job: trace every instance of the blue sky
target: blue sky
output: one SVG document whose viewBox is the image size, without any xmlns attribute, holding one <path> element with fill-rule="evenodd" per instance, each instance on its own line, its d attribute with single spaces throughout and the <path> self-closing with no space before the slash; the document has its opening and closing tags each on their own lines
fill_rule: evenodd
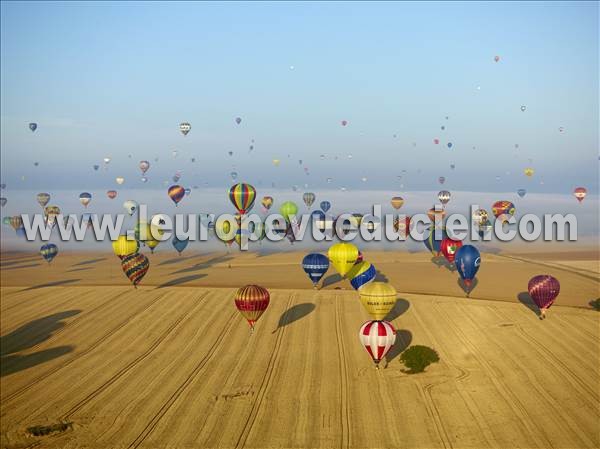
<svg viewBox="0 0 600 449">
<path fill-rule="evenodd" d="M 230 185 L 230 172 L 257 186 L 332 188 L 396 190 L 400 192 L 438 189 L 437 178 L 445 175 L 448 190 L 513 191 L 521 187 L 539 193 L 567 193 L 580 184 L 597 193 L 598 179 L 598 4 L 593 2 L 429 3 L 289 3 L 107 3 L 2 2 L 1 51 L 2 181 L 11 189 L 71 189 L 87 190 L 116 188 L 114 176 L 124 176 L 128 187 L 158 188 L 178 170 L 183 170 L 182 184 L 215 187 Z M 143 158 L 151 161 L 148 184 L 141 184 L 137 162 Z M 189 120 L 193 129 L 186 138 L 179 133 L 177 124 Z M 107 155 L 113 157 L 107 171 L 91 169 Z M 531 180 L 521 173 L 527 165 L 537 170 Z M 27 129 L 29 121 L 40 125 L 34 134 Z M 271 165 L 274 158 L 282 160 L 279 168 Z M 238 116 L 244 120 L 238 127 L 233 120 Z"/>
</svg>

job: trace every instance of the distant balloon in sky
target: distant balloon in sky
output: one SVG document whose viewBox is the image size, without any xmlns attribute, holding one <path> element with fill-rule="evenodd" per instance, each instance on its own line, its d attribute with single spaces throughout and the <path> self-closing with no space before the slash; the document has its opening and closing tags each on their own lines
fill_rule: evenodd
<svg viewBox="0 0 600 449">
<path fill-rule="evenodd" d="M 185 195 L 185 189 L 182 187 L 178 185 L 174 185 L 168 188 L 168 195 L 175 204 L 177 206 L 178 204 Z"/>
<path fill-rule="evenodd" d="M 368 178 L 366 177 L 362 177 L 361 180 L 363 182 L 367 182 Z"/>
<path fill-rule="evenodd" d="M 186 188 L 185 191 L 185 195 L 188 196 L 191 194 L 191 188 Z"/>
<path fill-rule="evenodd" d="M 524 174 L 529 177 L 533 176 L 534 172 L 534 169 L 529 167 L 524 169 Z"/>
<path fill-rule="evenodd" d="M 451 196 L 451 194 L 450 192 L 446 190 L 443 190 L 438 193 L 438 200 L 439 200 L 441 204 L 445 206 L 450 200 Z"/>
<path fill-rule="evenodd" d="M 39 166 L 39 162 L 35 161 L 37 162 L 34 162 L 34 166 L 36 167 Z"/>
<path fill-rule="evenodd" d="M 440 184 L 444 184 L 446 179 L 444 176 L 440 176 L 438 179 L 438 181 Z"/>
<path fill-rule="evenodd" d="M 125 179 L 122 177 L 116 177 L 115 180 L 117 184 L 122 185 L 124 183 Z"/>
<path fill-rule="evenodd" d="M 445 130 L 445 126 L 443 124 L 441 127 L 441 130 Z"/>
<path fill-rule="evenodd" d="M 262 205 L 265 211 L 268 211 L 272 206 L 274 200 L 273 199 L 271 196 L 264 196 L 261 201 L 261 205 Z"/>
<path fill-rule="evenodd" d="M 96 171 L 98 171 L 100 166 L 96 164 L 94 166 L 93 164 L 93 169 Z"/>
<path fill-rule="evenodd" d="M 447 146 L 449 149 L 452 148 L 453 145 L 452 142 L 448 142 L 447 145 Z"/>
<path fill-rule="evenodd" d="M 520 198 L 523 198 L 526 194 L 526 190 L 524 189 L 519 189 L 518 188 L 517 193 Z"/>
<path fill-rule="evenodd" d="M 438 142 L 440 142 L 438 138 L 434 138 L 433 141 L 435 145 L 436 143 L 436 145 L 440 143 Z"/>
<path fill-rule="evenodd" d="M 565 129 L 565 128 L 561 126 L 561 127 L 558 128 L 558 129 L 560 133 L 564 133 Z"/>
<path fill-rule="evenodd" d="M 453 171 L 455 169 L 455 165 L 453 162 L 451 165 L 450 163 L 450 167 Z"/>
<path fill-rule="evenodd" d="M 139 167 L 142 172 L 142 174 L 145 174 L 150 167 L 150 163 L 148 161 L 144 160 L 143 160 L 139 162 Z"/>
<path fill-rule="evenodd" d="M 180 132 L 185 136 L 190 132 L 191 128 L 191 127 L 190 123 L 186 122 L 182 122 L 181 124 L 180 122 L 179 128 Z"/>
<path fill-rule="evenodd" d="M 326 156 L 325 154 L 321 154 L 320 157 L 321 160 L 323 160 L 327 157 Z"/>
<path fill-rule="evenodd" d="M 325 212 L 325 213 L 329 211 L 331 207 L 331 203 L 328 201 L 323 201 L 320 203 L 320 207 L 323 212 Z"/>
<path fill-rule="evenodd" d="M 85 207 L 91 202 L 92 196 L 90 193 L 84 192 L 80 194 L 79 199 L 81 204 Z"/>
<path fill-rule="evenodd" d="M 144 176 L 143 176 L 139 179 L 144 183 L 146 183 L 148 180 L 148 178 Z"/>
<path fill-rule="evenodd" d="M 34 122 L 28 124 L 30 125 L 28 125 L 29 129 L 33 132 L 36 131 L 37 127 L 38 127 L 37 123 L 32 123 Z"/>
<path fill-rule="evenodd" d="M 492 206 L 492 212 L 494 216 L 498 219 L 502 220 L 502 222 L 506 222 L 512 216 L 514 216 L 516 210 L 515 206 L 512 202 L 504 200 L 495 202 Z"/>
<path fill-rule="evenodd" d="M 522 112 L 525 112 L 526 108 L 525 104 L 524 106 L 523 104 L 520 108 Z"/>
<path fill-rule="evenodd" d="M 105 165 L 108 165 L 110 163 L 111 159 L 110 157 L 107 157 L 103 158 L 103 161 Z"/>
<path fill-rule="evenodd" d="M 500 58 L 500 56 L 496 55 L 494 58 L 495 63 L 496 62 L 499 62 Z"/>
<path fill-rule="evenodd" d="M 46 193 L 38 193 L 36 197 L 38 204 L 40 204 L 41 207 L 45 207 L 48 203 L 49 202 L 51 197 L 50 194 Z"/>
<path fill-rule="evenodd" d="M 7 204 L 7 198 L 3 197 L 1 197 L 0 200 L 0 206 L 3 207 Z"/>
<path fill-rule="evenodd" d="M 274 166 L 278 167 L 280 164 L 280 160 L 278 159 L 273 159 L 272 162 Z"/>
<path fill-rule="evenodd" d="M 124 208 L 130 217 L 132 215 L 137 211 L 138 207 L 138 203 L 132 200 L 128 200 L 123 203 L 123 208 Z"/>
<path fill-rule="evenodd" d="M 587 194 L 587 189 L 583 187 L 578 187 L 574 190 L 573 195 L 575 196 L 579 203 L 580 203 L 583 201 Z"/>
<path fill-rule="evenodd" d="M 113 190 L 108 190 L 107 193 L 108 198 L 113 199 L 117 196 L 117 191 Z"/>
<path fill-rule="evenodd" d="M 333 179 L 331 178 L 327 178 L 326 181 L 328 183 L 332 183 Z"/>
<path fill-rule="evenodd" d="M 347 127 L 348 121 L 346 120 L 342 120 L 341 123 L 341 125 L 345 127 L 346 125 Z"/>
<path fill-rule="evenodd" d="M 252 185 L 244 183 L 240 183 L 232 186 L 229 190 L 229 198 L 231 202 L 237 210 L 239 214 L 243 215 L 252 209 L 256 196 L 256 189 Z"/>
<path fill-rule="evenodd" d="M 306 206 L 310 208 L 314 202 L 316 198 L 316 196 L 314 193 L 310 192 L 307 192 L 303 194 L 303 200 Z"/>
<path fill-rule="evenodd" d="M 238 116 L 235 120 L 236 124 L 237 124 L 239 125 L 242 121 L 243 120 L 239 117 Z"/>
<path fill-rule="evenodd" d="M 394 209 L 398 210 L 402 207 L 404 203 L 404 199 L 402 197 L 398 196 L 394 196 L 391 200 L 391 204 Z"/>
<path fill-rule="evenodd" d="M 238 173 L 234 171 L 230 173 L 230 178 L 231 176 L 232 180 L 236 180 L 238 176 Z"/>
<path fill-rule="evenodd" d="M 233 156 L 233 151 L 228 151 L 228 155 L 231 156 Z"/>
</svg>

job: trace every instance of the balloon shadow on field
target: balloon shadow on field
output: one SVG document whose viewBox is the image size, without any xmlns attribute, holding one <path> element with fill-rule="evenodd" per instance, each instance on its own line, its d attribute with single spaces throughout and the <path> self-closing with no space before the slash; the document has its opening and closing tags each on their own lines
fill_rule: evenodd
<svg viewBox="0 0 600 449">
<path fill-rule="evenodd" d="M 374 279 L 375 282 L 385 282 L 385 283 L 389 282 L 389 280 L 385 274 L 378 270 L 376 271 L 376 275 Z"/>
<path fill-rule="evenodd" d="M 54 333 L 65 326 L 64 320 L 75 315 L 79 314 L 82 310 L 69 310 L 37 319 L 26 324 L 6 335 L 0 337 L 0 376 L 11 374 L 45 362 L 57 357 L 64 355 L 75 348 L 72 346 L 63 346 L 47 349 L 30 354 L 22 355 L 17 354 L 17 353 L 34 347 L 51 338 Z"/>
<path fill-rule="evenodd" d="M 322 288 L 324 288 L 330 285 L 332 285 L 341 281 L 342 277 L 338 274 L 332 274 L 325 278 L 322 283 Z"/>
<path fill-rule="evenodd" d="M 443 268 L 445 268 L 451 272 L 455 272 L 456 268 L 454 264 L 448 261 L 445 257 L 441 256 L 436 256 L 431 258 L 431 262 L 439 268 L 445 267 Z"/>
<path fill-rule="evenodd" d="M 41 265 L 40 263 L 35 263 L 26 265 L 11 266 L 7 268 L 1 267 L 2 271 L 14 270 L 19 269 L 28 268 L 37 267 Z"/>
<path fill-rule="evenodd" d="M 470 287 L 467 286 L 462 278 L 459 277 L 457 281 L 458 286 L 464 291 L 467 296 L 469 296 L 477 286 L 478 284 L 478 280 L 477 278 L 473 279 Z"/>
<path fill-rule="evenodd" d="M 222 263 L 231 260 L 232 256 L 222 255 L 221 256 L 217 256 L 207 260 L 203 262 L 198 263 L 190 267 L 180 269 L 171 273 L 172 275 L 177 274 L 187 273 L 207 269 L 218 263 Z"/>
<path fill-rule="evenodd" d="M 95 258 L 97 259 L 92 259 L 79 262 L 72 265 L 73 267 L 87 265 L 93 264 L 102 261 L 107 260 L 107 258 Z"/>
<path fill-rule="evenodd" d="M 192 259 L 196 257 L 201 257 L 198 255 L 194 255 L 183 257 L 182 258 L 179 254 L 177 257 L 163 261 L 155 265 L 160 266 L 174 264 L 187 260 Z"/>
<path fill-rule="evenodd" d="M 517 299 L 524 305 L 533 312 L 534 312 L 536 316 L 540 317 L 540 311 L 537 305 L 536 305 L 531 297 L 528 292 L 521 292 L 517 295 Z"/>
<path fill-rule="evenodd" d="M 398 298 L 396 303 L 384 319 L 385 320 L 390 322 L 394 320 L 403 314 L 408 310 L 410 306 L 410 302 L 403 298 Z"/>
<path fill-rule="evenodd" d="M 386 361 L 386 369 L 388 364 L 392 362 L 395 358 L 408 348 L 412 341 L 412 333 L 407 330 L 398 330 L 396 333 L 396 340 L 394 345 L 388 352 L 385 357 Z"/>
<path fill-rule="evenodd" d="M 171 280 L 157 286 L 156 288 L 163 288 L 187 283 L 207 276 L 206 274 L 194 274 L 196 275 L 191 275 L 178 278 Z"/>
<path fill-rule="evenodd" d="M 281 328 L 303 318 L 312 312 L 313 312 L 316 307 L 314 303 L 301 303 L 293 306 L 281 314 L 277 327 L 272 333 L 276 332 Z"/>
<path fill-rule="evenodd" d="M 62 280 L 31 286 L 20 291 L 25 291 L 44 288 L 49 287 L 59 286 L 69 284 L 71 284 L 82 280 L 80 279 L 64 279 L 66 280 Z"/>
</svg>

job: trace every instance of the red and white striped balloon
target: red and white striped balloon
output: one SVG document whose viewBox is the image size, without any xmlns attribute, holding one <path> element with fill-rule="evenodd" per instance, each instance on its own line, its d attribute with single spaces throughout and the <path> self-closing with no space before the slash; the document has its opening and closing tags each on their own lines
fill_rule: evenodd
<svg viewBox="0 0 600 449">
<path fill-rule="evenodd" d="M 364 323 L 361 328 L 359 334 L 360 341 L 365 347 L 367 351 L 377 366 L 394 344 L 396 339 L 396 332 L 391 323 L 384 321 L 372 320 Z"/>
</svg>

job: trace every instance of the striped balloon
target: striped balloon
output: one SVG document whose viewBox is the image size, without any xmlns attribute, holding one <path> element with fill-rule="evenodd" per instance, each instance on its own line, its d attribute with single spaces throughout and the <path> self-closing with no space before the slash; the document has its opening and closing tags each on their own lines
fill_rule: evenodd
<svg viewBox="0 0 600 449">
<path fill-rule="evenodd" d="M 41 207 L 45 207 L 49 202 L 51 197 L 50 194 L 46 193 L 38 193 L 36 198 Z"/>
<path fill-rule="evenodd" d="M 560 284 L 558 280 L 552 276 L 548 275 L 538 275 L 529 280 L 528 289 L 529 294 L 537 306 L 541 309 L 546 309 L 550 307 L 560 292 Z"/>
<path fill-rule="evenodd" d="M 402 207 L 404 203 L 404 199 L 402 198 L 403 197 L 395 196 L 390 201 L 393 208 L 397 210 L 401 208 Z"/>
<path fill-rule="evenodd" d="M 236 292 L 234 300 L 237 308 L 245 319 L 246 318 L 252 330 L 254 329 L 254 324 L 268 307 L 270 300 L 270 294 L 266 289 L 257 285 L 248 285 L 243 287 L 242 287 Z"/>
<path fill-rule="evenodd" d="M 312 281 L 315 288 L 320 280 L 329 269 L 329 260 L 325 255 L 317 253 L 312 253 L 305 256 L 302 262 L 302 266 L 304 270 Z"/>
<path fill-rule="evenodd" d="M 396 332 L 392 324 L 386 321 L 367 321 L 362 325 L 359 333 L 359 337 L 361 342 L 375 363 L 377 367 L 379 363 L 388 352 L 394 344 L 396 339 Z"/>
<path fill-rule="evenodd" d="M 239 183 L 232 186 L 229 190 L 229 198 L 232 203 L 239 213 L 243 215 L 250 211 L 253 206 L 256 196 L 256 191 L 254 187 L 249 184 L 243 183 Z"/>
<path fill-rule="evenodd" d="M 168 188 L 168 195 L 175 204 L 177 206 L 178 204 L 185 195 L 185 189 L 182 187 L 178 185 L 174 185 Z"/>
<path fill-rule="evenodd" d="M 18 216 L 13 216 L 9 218 L 9 222 L 11 226 L 15 231 L 23 227 L 23 221 L 21 216 L 20 215 Z"/>
<path fill-rule="evenodd" d="M 122 258 L 122 268 L 125 274 L 137 289 L 137 285 L 147 273 L 149 266 L 149 261 L 145 255 L 138 253 L 127 255 Z"/>
<path fill-rule="evenodd" d="M 370 263 L 366 261 L 362 261 L 362 262 L 355 264 L 353 268 L 349 272 L 347 277 L 351 279 L 350 282 L 352 286 L 355 290 L 358 290 L 368 283 L 373 281 L 376 277 L 377 273 L 375 267 Z"/>
<path fill-rule="evenodd" d="M 42 246 L 40 250 L 40 253 L 45 260 L 49 263 L 54 259 L 58 252 L 58 247 L 54 244 L 50 243 Z"/>
<path fill-rule="evenodd" d="M 314 193 L 310 192 L 307 192 L 303 194 L 303 200 L 306 205 L 306 206 L 310 208 L 314 202 L 316 198 L 316 196 Z"/>
</svg>

